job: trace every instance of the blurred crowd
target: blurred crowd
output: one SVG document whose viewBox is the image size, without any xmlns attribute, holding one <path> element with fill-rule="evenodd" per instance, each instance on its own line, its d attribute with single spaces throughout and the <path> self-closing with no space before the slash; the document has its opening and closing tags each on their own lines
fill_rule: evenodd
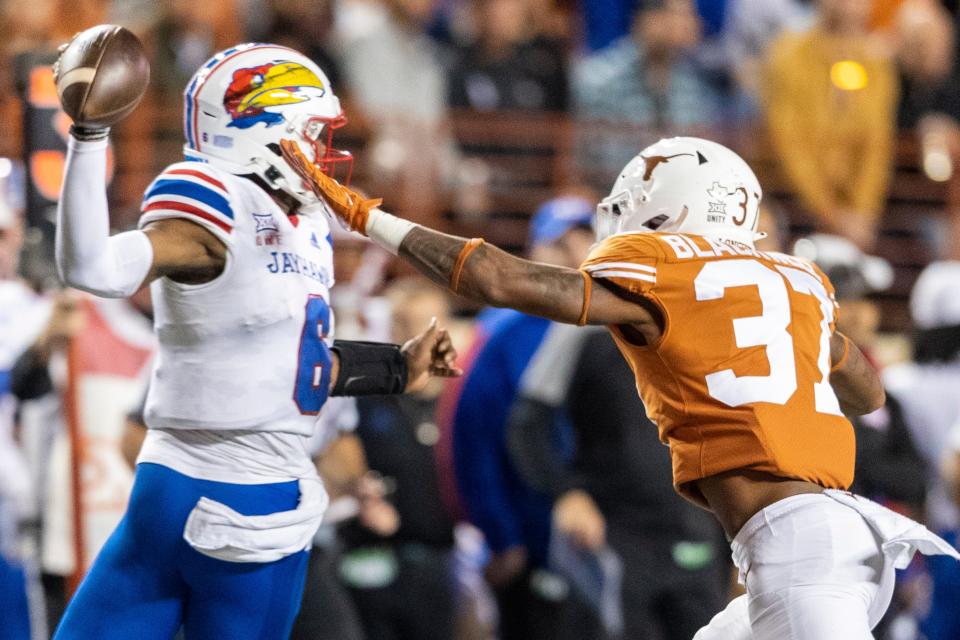
<svg viewBox="0 0 960 640">
<path fill-rule="evenodd" d="M 960 70 L 957 57 L 958 3 L 938 0 L 313 0 L 8 0 L 0 3 L 0 76 L 5 158 L 0 163 L 0 638 L 48 638 L 79 576 L 123 510 L 144 428 L 139 410 L 152 351 L 149 295 L 104 302 L 58 288 L 51 274 L 46 211 L 33 211 L 25 193 L 34 167 L 24 126 L 25 64 L 46 60 L 78 29 L 108 21 L 126 25 L 142 37 L 153 63 L 149 98 L 118 132 L 116 190 L 140 190 L 179 147 L 180 100 L 185 82 L 212 53 L 241 41 L 275 42 L 297 48 L 321 64 L 345 106 L 358 165 L 355 183 L 410 217 L 506 241 L 535 260 L 576 267 L 593 241 L 591 212 L 625 161 L 659 136 L 689 134 L 726 139 L 731 131 L 749 131 L 744 148 L 768 161 L 765 249 L 793 252 L 816 261 L 834 281 L 841 306 L 839 325 L 885 372 L 888 406 L 855 422 L 859 445 L 855 490 L 908 513 L 955 542 L 960 520 L 960 261 L 960 228 L 943 209 L 924 227 L 926 269 L 907 285 L 910 326 L 893 336 L 877 301 L 903 280 L 880 230 L 891 220 L 891 186 L 902 145 L 917 149 L 912 188 L 921 195 L 952 179 L 960 138 Z M 566 327 L 514 312 L 470 309 L 396 266 L 390 256 L 346 231 L 334 238 L 337 284 L 332 293 L 339 338 L 404 341 L 433 316 L 454 328 L 466 377 L 410 396 L 329 402 L 313 445 L 316 463 L 333 501 L 316 539 L 295 638 L 343 640 L 688 639 L 738 591 L 725 540 L 710 515 L 681 500 L 671 489 L 669 457 L 635 392 L 627 367 L 606 332 Z M 875 633 L 884 640 L 960 640 L 960 570 L 948 560 L 918 559 L 901 577 L 894 605 Z M 490 158 L 510 146 L 517 167 L 560 162 L 544 150 L 543 136 L 566 164 L 543 185 L 509 180 Z M 521 117 L 509 140 L 486 136 L 498 116 Z M 135 202 L 114 221 L 121 228 L 137 219 Z"/>
<path fill-rule="evenodd" d="M 178 125 L 180 96 L 187 80 L 211 53 L 241 41 L 277 42 L 305 52 L 324 68 L 363 142 L 364 188 L 389 195 L 416 215 L 469 214 L 486 205 L 473 187 L 491 180 L 490 171 L 469 157 L 453 132 L 453 115 L 527 114 L 574 125 L 555 127 L 554 137 L 573 136 L 574 171 L 563 179 L 605 189 L 608 180 L 639 148 L 664 135 L 751 129 L 773 162 L 777 183 L 795 195 L 807 226 L 844 236 L 866 251 L 875 246 L 896 161 L 898 130 L 923 146 L 922 169 L 934 181 L 951 179 L 960 107 L 956 41 L 957 3 L 951 0 L 589 0 L 576 3 L 551 0 L 215 0 L 200 2 L 184 0 L 39 0 L 28 5 L 7 0 L 0 28 L 0 54 L 14 64 L 3 65 L 5 129 L 15 135 L 18 59 L 51 52 L 79 28 L 110 20 L 127 25 L 145 40 L 153 64 L 150 96 L 133 121 L 141 157 L 144 137 L 172 137 Z"/>
</svg>

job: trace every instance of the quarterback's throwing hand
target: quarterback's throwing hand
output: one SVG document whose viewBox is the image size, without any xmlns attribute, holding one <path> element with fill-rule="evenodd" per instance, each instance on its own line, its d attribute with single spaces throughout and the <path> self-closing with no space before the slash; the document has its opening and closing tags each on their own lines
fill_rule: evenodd
<svg viewBox="0 0 960 640">
<path fill-rule="evenodd" d="M 402 350 L 406 358 L 408 367 L 408 381 L 405 392 L 415 392 L 424 388 L 431 376 L 438 377 L 458 377 L 464 374 L 462 370 L 454 366 L 457 356 L 457 352 L 453 346 L 447 331 L 439 328 L 435 317 L 426 330 L 408 341 L 403 345 Z"/>
<path fill-rule="evenodd" d="M 325 200 L 339 217 L 350 229 L 366 235 L 367 221 L 371 210 L 383 203 L 381 198 L 364 199 L 361 195 L 342 185 L 326 174 L 306 157 L 295 141 L 285 139 L 280 141 L 283 157 L 311 189 L 317 197 Z"/>
</svg>

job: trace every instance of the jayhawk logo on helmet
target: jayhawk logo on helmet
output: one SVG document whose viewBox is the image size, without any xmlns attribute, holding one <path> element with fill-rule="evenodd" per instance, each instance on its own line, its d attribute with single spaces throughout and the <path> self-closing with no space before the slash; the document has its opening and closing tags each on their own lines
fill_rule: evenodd
<svg viewBox="0 0 960 640">
<path fill-rule="evenodd" d="M 277 61 L 253 67 L 234 70 L 231 82 L 224 95 L 224 106 L 233 120 L 226 126 L 246 129 L 261 122 L 269 126 L 283 122 L 282 114 L 266 110 L 272 107 L 278 107 L 304 102 L 314 97 L 323 96 L 326 90 L 322 81 L 314 72 L 299 63 L 287 61 Z"/>
<path fill-rule="evenodd" d="M 332 145 L 333 132 L 346 122 L 341 105 L 323 70 L 307 56 L 284 46 L 264 43 L 244 43 L 217 53 L 198 69 L 184 91 L 184 152 L 188 159 L 206 162 L 235 175 L 257 175 L 272 189 L 283 191 L 305 205 L 316 204 L 317 198 L 279 153 L 280 139 L 293 139 L 304 149 L 320 169 L 331 172 L 340 166 L 349 177 L 353 157 Z"/>
</svg>

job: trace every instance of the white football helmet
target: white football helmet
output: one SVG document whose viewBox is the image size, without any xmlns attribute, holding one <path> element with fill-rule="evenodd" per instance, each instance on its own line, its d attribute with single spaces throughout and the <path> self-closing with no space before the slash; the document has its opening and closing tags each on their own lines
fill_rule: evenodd
<svg viewBox="0 0 960 640">
<path fill-rule="evenodd" d="M 346 123 L 339 101 L 323 71 L 307 57 L 291 49 L 279 45 L 248 43 L 217 53 L 195 73 L 184 93 L 185 155 L 189 158 L 203 160 L 236 175 L 256 174 L 272 188 L 284 191 L 306 205 L 314 204 L 318 200 L 282 158 L 279 142 L 283 138 L 294 139 L 322 170 L 332 175 L 336 167 L 344 166 L 347 180 L 352 169 L 352 156 L 331 146 L 333 131 Z"/>
<path fill-rule="evenodd" d="M 661 140 L 645 149 L 625 166 L 608 197 L 604 198 L 597 207 L 596 226 L 598 241 L 619 233 L 658 232 L 688 233 L 736 241 L 750 246 L 764 235 L 757 232 L 762 191 L 754 173 L 742 158 L 726 147 L 704 139 L 689 137 L 676 137 Z"/>
</svg>

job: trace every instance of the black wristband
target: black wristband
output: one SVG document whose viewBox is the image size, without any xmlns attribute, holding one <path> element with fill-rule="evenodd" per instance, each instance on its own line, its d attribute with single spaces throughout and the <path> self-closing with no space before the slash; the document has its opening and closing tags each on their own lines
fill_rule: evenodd
<svg viewBox="0 0 960 640">
<path fill-rule="evenodd" d="M 110 127 L 87 127 L 75 124 L 71 124 L 70 133 L 75 139 L 82 141 L 93 141 L 105 139 L 109 136 Z"/>
<path fill-rule="evenodd" d="M 403 393 L 407 385 L 408 371 L 406 359 L 399 345 L 392 344 L 360 341 L 335 340 L 332 350 L 339 356 L 339 372 L 330 396 L 343 396 L 392 395 Z"/>
</svg>

